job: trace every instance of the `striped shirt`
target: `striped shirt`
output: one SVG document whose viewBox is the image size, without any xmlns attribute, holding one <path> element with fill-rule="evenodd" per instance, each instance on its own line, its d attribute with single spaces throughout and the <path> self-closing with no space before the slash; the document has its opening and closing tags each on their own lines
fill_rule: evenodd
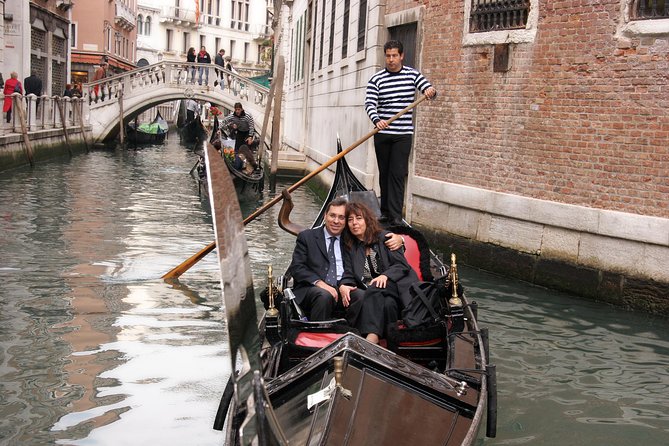
<svg viewBox="0 0 669 446">
<path fill-rule="evenodd" d="M 430 82 L 419 72 L 415 69 L 404 65 L 399 72 L 394 73 L 384 69 L 372 76 L 368 82 L 366 90 L 365 109 L 371 121 L 375 124 L 380 120 L 388 120 L 408 106 L 415 100 L 416 88 L 423 93 L 431 86 Z M 412 134 L 414 129 L 412 120 L 413 109 L 395 121 L 386 129 L 380 131 L 379 133 L 396 134 Z"/>
<path fill-rule="evenodd" d="M 222 121 L 221 125 L 224 127 L 229 127 L 234 124 L 238 125 L 237 126 L 237 130 L 241 132 L 248 132 L 252 136 L 255 130 L 254 127 L 254 122 L 252 116 L 244 111 L 242 111 L 241 116 L 237 116 L 233 111 Z"/>
</svg>

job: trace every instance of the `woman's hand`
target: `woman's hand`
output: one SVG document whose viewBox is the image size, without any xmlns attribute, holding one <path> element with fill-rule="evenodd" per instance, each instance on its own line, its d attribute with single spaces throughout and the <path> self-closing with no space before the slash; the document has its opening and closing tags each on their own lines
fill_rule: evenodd
<svg viewBox="0 0 669 446">
<path fill-rule="evenodd" d="M 382 274 L 371 280 L 370 284 L 375 286 L 378 288 L 386 288 L 386 286 L 388 278 L 387 276 Z"/>
</svg>

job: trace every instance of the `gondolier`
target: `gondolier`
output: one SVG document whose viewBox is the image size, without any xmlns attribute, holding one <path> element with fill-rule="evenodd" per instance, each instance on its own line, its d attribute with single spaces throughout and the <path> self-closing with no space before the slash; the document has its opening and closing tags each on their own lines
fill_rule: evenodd
<svg viewBox="0 0 669 446">
<path fill-rule="evenodd" d="M 379 182 L 381 197 L 381 219 L 394 224 L 401 224 L 406 179 L 408 174 L 408 161 L 412 143 L 413 130 L 412 111 L 407 113 L 389 125 L 386 121 L 414 101 L 416 88 L 428 98 L 436 97 L 436 91 L 425 77 L 415 69 L 403 65 L 404 54 L 402 42 L 391 40 L 384 45 L 386 67 L 372 76 L 367 84 L 365 104 L 365 109 L 370 119 L 379 131 L 374 137 L 375 149 L 379 174 Z"/>
<path fill-rule="evenodd" d="M 234 111 L 222 121 L 221 125 L 228 128 L 228 132 L 235 140 L 235 151 L 238 151 L 241 146 L 245 144 L 249 146 L 253 143 L 254 125 L 254 121 L 251 115 L 245 112 L 241 103 L 238 102 L 234 104 Z"/>
</svg>

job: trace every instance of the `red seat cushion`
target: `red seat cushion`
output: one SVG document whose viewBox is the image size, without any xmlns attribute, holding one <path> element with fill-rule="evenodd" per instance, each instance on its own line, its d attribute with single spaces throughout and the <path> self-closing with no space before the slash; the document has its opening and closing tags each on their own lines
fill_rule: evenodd
<svg viewBox="0 0 669 446">
<path fill-rule="evenodd" d="M 300 332 L 297 336 L 295 340 L 295 345 L 305 347 L 318 348 L 322 348 L 328 345 L 346 334 L 347 333 L 330 333 L 308 332 Z"/>
<path fill-rule="evenodd" d="M 404 239 L 405 251 L 404 255 L 407 260 L 409 264 L 414 270 L 418 276 L 419 280 L 422 281 L 423 277 L 420 268 L 420 251 L 417 242 L 411 237 L 407 235 L 403 235 Z"/>
</svg>

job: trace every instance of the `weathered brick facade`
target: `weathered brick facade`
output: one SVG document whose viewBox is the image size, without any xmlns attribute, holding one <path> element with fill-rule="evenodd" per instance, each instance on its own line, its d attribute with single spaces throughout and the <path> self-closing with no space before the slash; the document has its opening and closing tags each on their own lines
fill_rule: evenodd
<svg viewBox="0 0 669 446">
<path fill-rule="evenodd" d="M 423 34 L 421 69 L 441 93 L 438 100 L 419 111 L 416 144 L 416 174 L 437 180 L 517 195 L 583 206 L 665 218 L 669 217 L 669 35 L 649 36 L 622 36 L 618 31 L 623 19 L 620 1 L 604 0 L 541 0 L 535 42 L 510 44 L 510 69 L 506 72 L 492 72 L 494 45 L 463 46 L 463 1 L 438 0 L 422 3 L 426 8 L 421 29 Z M 385 13 L 401 11 L 418 3 L 390 0 Z"/>
</svg>

